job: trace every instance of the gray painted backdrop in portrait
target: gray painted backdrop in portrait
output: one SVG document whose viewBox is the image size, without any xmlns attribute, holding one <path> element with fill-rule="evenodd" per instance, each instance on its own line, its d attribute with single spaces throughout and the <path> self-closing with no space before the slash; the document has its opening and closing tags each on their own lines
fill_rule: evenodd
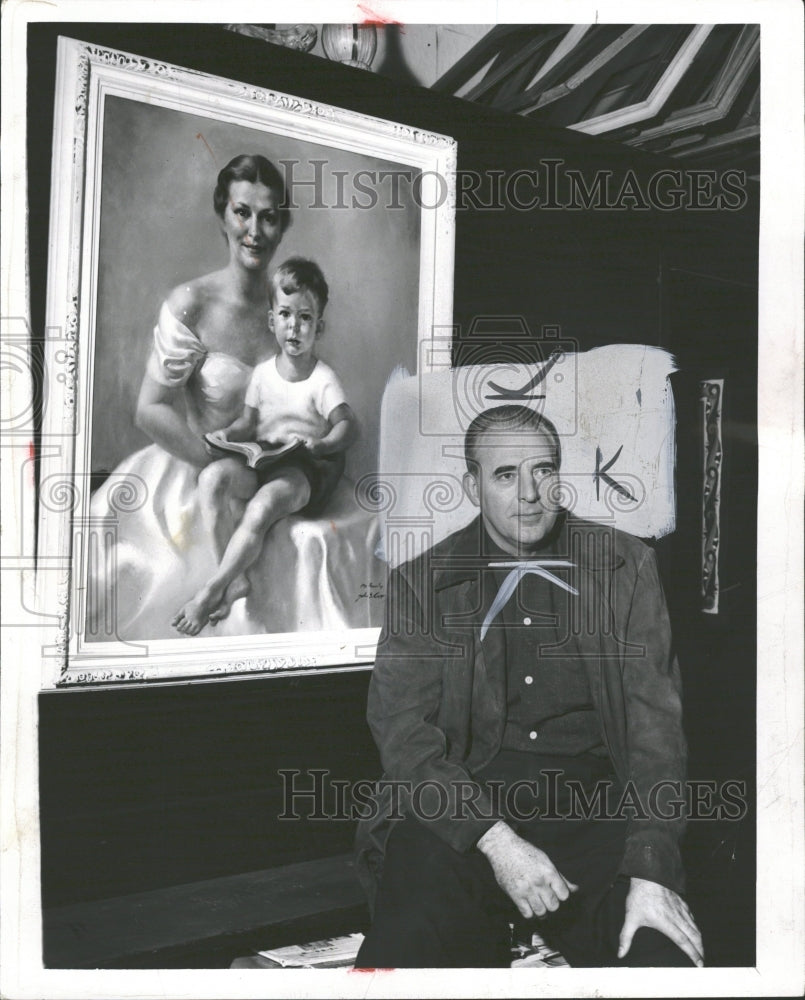
<svg viewBox="0 0 805 1000">
<path fill-rule="evenodd" d="M 335 171 L 347 171 L 344 187 L 347 205 L 355 192 L 350 181 L 358 170 L 380 171 L 396 168 L 384 160 L 111 96 L 105 106 L 91 462 L 93 471 L 113 469 L 127 455 L 151 442 L 133 424 L 137 396 L 152 343 L 153 329 L 161 302 L 175 285 L 224 266 L 228 250 L 211 202 L 218 171 L 236 154 L 261 153 L 273 161 L 297 159 L 296 178 L 313 178 L 312 159 L 327 160 L 323 173 L 324 201 L 331 206 L 337 201 Z M 311 208 L 316 193 L 312 187 L 295 187 L 292 222 L 274 257 L 272 267 L 295 253 L 317 260 L 329 282 L 330 297 L 319 355 L 339 373 L 362 428 L 362 438 L 348 453 L 347 474 L 354 480 L 376 469 L 380 400 L 385 382 L 395 365 L 416 368 L 420 234 L 419 215 L 407 182 L 399 183 L 401 209 L 385 208 L 389 184 L 377 186 L 381 196 L 375 208 Z"/>
</svg>

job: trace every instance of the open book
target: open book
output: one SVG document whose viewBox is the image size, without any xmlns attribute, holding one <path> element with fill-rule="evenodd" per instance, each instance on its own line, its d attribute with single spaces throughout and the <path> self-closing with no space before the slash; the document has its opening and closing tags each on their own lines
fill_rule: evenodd
<svg viewBox="0 0 805 1000">
<path fill-rule="evenodd" d="M 205 434 L 204 438 L 213 449 L 223 454 L 235 454 L 244 457 L 248 466 L 256 470 L 264 468 L 302 447 L 304 443 L 299 439 L 294 439 L 286 443 L 278 444 L 262 441 L 229 441 L 224 435 L 224 431 L 220 430 Z"/>
</svg>

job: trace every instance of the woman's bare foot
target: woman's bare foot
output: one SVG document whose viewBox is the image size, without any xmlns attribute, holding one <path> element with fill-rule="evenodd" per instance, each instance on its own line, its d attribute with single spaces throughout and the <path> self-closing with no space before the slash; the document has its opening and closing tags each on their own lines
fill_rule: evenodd
<svg viewBox="0 0 805 1000">
<path fill-rule="evenodd" d="M 217 608 L 209 614 L 209 621 L 212 626 L 221 620 L 227 617 L 235 600 L 245 597 L 249 594 L 251 587 L 248 579 L 244 573 L 233 580 L 226 589 L 224 597 Z"/>
<path fill-rule="evenodd" d="M 226 588 L 220 585 L 207 584 L 197 592 L 195 596 L 181 609 L 171 621 L 171 625 L 184 635 L 196 636 L 208 622 L 212 613 L 218 609 L 224 598 Z"/>
</svg>

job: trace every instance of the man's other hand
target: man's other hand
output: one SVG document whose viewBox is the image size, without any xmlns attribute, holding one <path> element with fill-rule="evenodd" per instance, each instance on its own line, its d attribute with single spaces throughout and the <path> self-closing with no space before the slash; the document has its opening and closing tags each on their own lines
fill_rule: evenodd
<svg viewBox="0 0 805 1000">
<path fill-rule="evenodd" d="M 703 947 L 701 935 L 687 905 L 677 893 L 652 881 L 632 877 L 625 905 L 625 918 L 619 941 L 618 958 L 623 958 L 629 951 L 635 931 L 642 926 L 652 927 L 670 938 L 699 967 L 703 966 Z"/>
<path fill-rule="evenodd" d="M 579 887 L 564 878 L 544 852 L 516 835 L 506 823 L 499 821 L 478 840 L 478 848 L 489 860 L 498 884 L 512 900 L 524 918 L 541 917 L 550 911 L 554 911 Z"/>
</svg>

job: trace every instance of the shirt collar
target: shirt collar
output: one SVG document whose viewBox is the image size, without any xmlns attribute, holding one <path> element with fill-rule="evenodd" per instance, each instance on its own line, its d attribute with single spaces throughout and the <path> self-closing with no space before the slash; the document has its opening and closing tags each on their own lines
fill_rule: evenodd
<svg viewBox="0 0 805 1000">
<path fill-rule="evenodd" d="M 451 548 L 438 557 L 434 570 L 434 588 L 439 590 L 465 582 L 478 580 L 480 570 L 488 567 L 490 562 L 512 561 L 517 558 L 526 561 L 530 559 L 549 558 L 557 551 L 557 543 L 566 523 L 567 511 L 562 511 L 551 531 L 538 550 L 520 557 L 515 557 L 501 549 L 491 538 L 484 527 L 480 516 L 458 533 Z"/>
</svg>

